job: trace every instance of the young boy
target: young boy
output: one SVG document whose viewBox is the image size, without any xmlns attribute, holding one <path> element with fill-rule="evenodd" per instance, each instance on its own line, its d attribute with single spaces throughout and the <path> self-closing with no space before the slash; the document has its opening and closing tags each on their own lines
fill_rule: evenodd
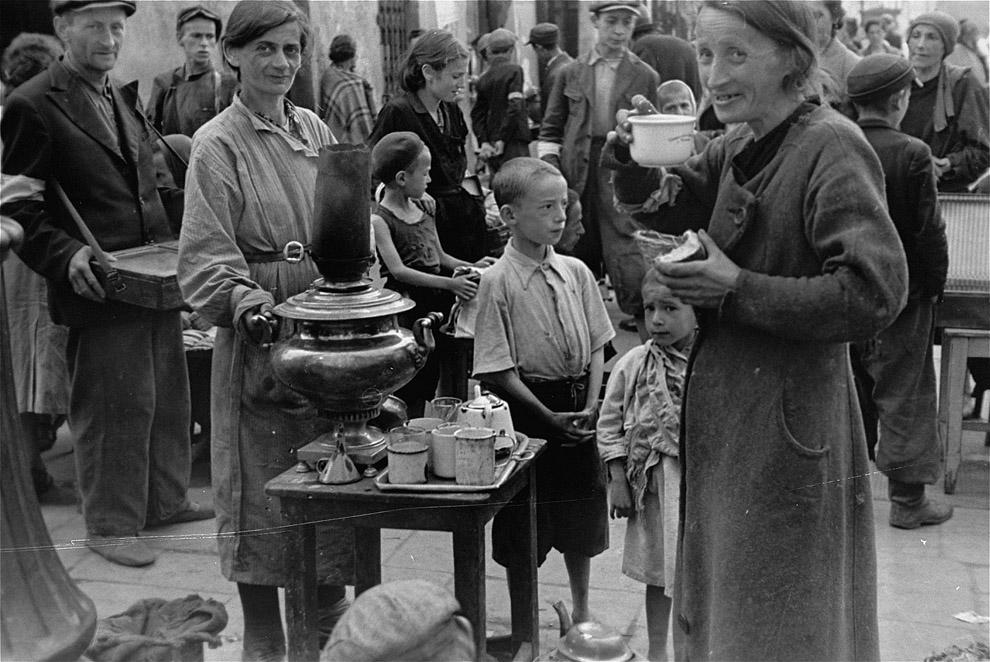
<svg viewBox="0 0 990 662">
<path fill-rule="evenodd" d="M 506 162 L 493 181 L 493 191 L 503 220 L 513 233 L 502 257 L 486 273 L 479 290 L 480 307 L 475 328 L 474 373 L 483 385 L 508 401 L 516 430 L 548 441 L 548 448 L 538 461 L 537 508 L 538 565 L 542 563 L 551 547 L 562 551 L 569 576 L 574 622 L 589 620 L 588 595 L 591 558 L 609 547 L 604 472 L 594 439 L 598 396 L 602 380 L 605 344 L 615 336 L 593 275 L 579 259 L 556 254 L 553 245 L 560 239 L 566 220 L 567 184 L 558 169 L 543 161 L 525 157 Z M 519 566 L 528 561 L 528 548 L 519 533 L 527 513 L 523 500 L 502 510 L 495 518 L 493 532 L 493 558 L 507 570 L 511 600 L 521 592 Z"/>
<path fill-rule="evenodd" d="M 945 227 L 939 211 L 936 181 L 929 146 L 897 130 L 907 109 L 914 72 L 909 61 L 896 55 L 878 54 L 866 57 L 851 69 L 847 80 L 848 96 L 857 109 L 859 126 L 879 157 L 884 171 L 888 209 L 904 247 L 909 271 L 909 293 L 907 305 L 891 326 L 870 341 L 852 344 L 851 351 L 868 440 L 878 468 L 888 477 L 891 506 L 889 520 L 891 526 L 908 529 L 945 522 L 953 515 L 952 506 L 929 499 L 925 494 L 925 484 L 935 483 L 941 471 L 941 450 L 936 422 L 937 409 L 932 340 L 934 306 L 944 290 L 948 261 Z"/>
<path fill-rule="evenodd" d="M 376 247 L 381 260 L 381 274 L 386 280 L 386 286 L 409 297 L 416 303 L 416 307 L 401 317 L 403 327 L 432 311 L 448 313 L 456 297 L 464 301 L 472 299 L 478 290 L 476 280 L 469 272 L 452 275 L 457 267 L 488 266 L 493 260 L 487 257 L 473 265 L 446 253 L 440 243 L 431 206 L 422 202 L 430 179 L 431 153 L 422 140 L 412 132 L 394 132 L 381 139 L 371 151 L 373 175 L 384 184 L 384 195 L 371 217 Z M 434 352 L 416 376 L 395 394 L 406 402 L 410 417 L 422 417 L 425 403 L 434 397 L 440 375 L 440 352 Z"/>
<path fill-rule="evenodd" d="M 679 300 L 661 283 L 655 270 L 648 269 L 642 287 L 646 325 L 650 338 L 646 343 L 630 350 L 617 361 L 611 373 L 597 426 L 599 452 L 608 469 L 610 517 L 629 517 L 623 552 L 622 573 L 646 584 L 646 611 L 650 661 L 664 660 L 673 585 L 678 519 L 680 481 L 679 444 L 680 412 L 688 356 L 697 324 L 693 309 Z"/>
</svg>

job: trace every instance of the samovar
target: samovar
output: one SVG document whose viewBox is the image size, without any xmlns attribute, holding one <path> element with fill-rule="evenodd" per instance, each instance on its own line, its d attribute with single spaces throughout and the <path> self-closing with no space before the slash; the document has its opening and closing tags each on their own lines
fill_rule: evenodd
<svg viewBox="0 0 990 662">
<path fill-rule="evenodd" d="M 306 291 L 276 306 L 273 311 L 281 320 L 281 338 L 271 347 L 273 372 L 280 381 L 312 402 L 326 422 L 326 431 L 297 451 L 297 459 L 313 466 L 319 459 L 335 457 L 339 444 L 356 464 L 371 465 L 386 457 L 386 434 L 367 424 L 367 420 L 377 417 L 386 398 L 413 378 L 434 348 L 433 330 L 444 318 L 437 312 L 415 321 L 410 331 L 399 326 L 398 315 L 413 308 L 414 302 L 389 289 L 377 287 L 367 273 L 374 259 L 371 243 L 370 208 L 370 159 L 368 149 L 352 145 L 334 145 L 321 150 L 310 252 L 321 275 Z"/>
</svg>

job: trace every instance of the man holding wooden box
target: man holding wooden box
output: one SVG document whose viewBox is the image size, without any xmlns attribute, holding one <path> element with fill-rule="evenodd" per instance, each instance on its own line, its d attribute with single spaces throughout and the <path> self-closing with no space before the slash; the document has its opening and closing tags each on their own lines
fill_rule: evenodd
<svg viewBox="0 0 990 662">
<path fill-rule="evenodd" d="M 94 253 L 59 193 L 60 188 L 103 250 L 110 252 L 174 239 L 156 184 L 150 134 L 143 121 L 135 85 L 121 86 L 109 78 L 124 38 L 126 18 L 135 12 L 135 1 L 53 0 L 54 30 L 66 46 L 66 55 L 8 97 L 0 128 L 3 143 L 1 213 L 17 220 L 25 228 L 26 240 L 19 254 L 26 264 L 48 278 L 51 313 L 55 321 L 70 327 L 68 357 L 71 382 L 69 424 L 74 437 L 77 474 L 88 533 L 87 546 L 111 562 L 131 566 L 149 565 L 157 558 L 153 549 L 137 535 L 143 528 L 212 517 L 212 511 L 186 500 L 190 469 L 189 394 L 178 310 L 156 310 L 109 299 L 90 263 Z"/>
</svg>

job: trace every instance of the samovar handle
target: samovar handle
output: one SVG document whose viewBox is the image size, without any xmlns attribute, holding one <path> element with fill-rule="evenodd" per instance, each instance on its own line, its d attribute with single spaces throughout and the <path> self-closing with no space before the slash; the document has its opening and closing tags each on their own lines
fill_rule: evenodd
<svg viewBox="0 0 990 662">
<path fill-rule="evenodd" d="M 432 329 L 436 328 L 438 329 L 444 320 L 444 315 L 439 312 L 430 312 L 425 317 L 415 320 L 412 330 L 414 338 L 420 349 L 425 351 L 426 355 L 434 351 L 435 347 L 435 341 L 432 333 Z"/>
<path fill-rule="evenodd" d="M 264 349 L 269 349 L 272 345 L 273 338 L 276 336 L 280 320 L 262 312 L 251 314 L 248 326 L 260 335 L 252 340 L 256 340 L 259 346 Z"/>
</svg>

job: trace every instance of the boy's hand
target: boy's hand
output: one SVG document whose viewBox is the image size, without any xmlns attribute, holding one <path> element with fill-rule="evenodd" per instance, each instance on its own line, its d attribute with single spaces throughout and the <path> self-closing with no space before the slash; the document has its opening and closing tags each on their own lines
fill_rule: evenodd
<svg viewBox="0 0 990 662">
<path fill-rule="evenodd" d="M 589 423 L 587 412 L 552 412 L 551 417 L 551 425 L 557 431 L 558 435 L 566 439 L 561 445 L 567 447 L 572 447 L 582 443 L 586 443 L 594 438 L 596 432 L 593 424 Z"/>
<path fill-rule="evenodd" d="M 463 301 L 468 301 L 474 298 L 477 292 L 478 284 L 473 278 L 471 274 L 462 274 L 449 278 L 449 290 L 454 293 L 457 298 Z"/>
<path fill-rule="evenodd" d="M 617 478 L 613 476 L 612 480 L 609 483 L 608 491 L 609 513 L 611 519 L 631 517 L 635 511 L 633 506 L 631 490 L 625 477 Z"/>
</svg>

